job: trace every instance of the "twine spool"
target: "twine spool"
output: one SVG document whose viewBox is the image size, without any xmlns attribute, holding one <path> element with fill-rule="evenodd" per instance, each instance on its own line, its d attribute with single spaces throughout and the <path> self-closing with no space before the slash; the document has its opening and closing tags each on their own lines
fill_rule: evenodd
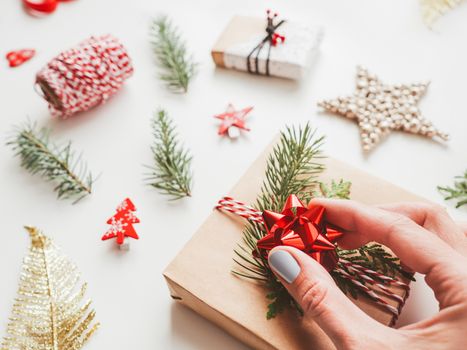
<svg viewBox="0 0 467 350">
<path fill-rule="evenodd" d="M 133 74 L 133 66 L 125 48 L 117 39 L 110 35 L 97 37 L 92 37 L 82 42 L 76 47 L 63 52 L 53 59 L 41 70 L 36 74 L 36 84 L 40 89 L 44 98 L 48 102 L 51 115 L 66 119 L 76 113 L 85 111 L 95 106 L 105 103 L 107 99 L 119 90 L 125 80 Z"/>
</svg>

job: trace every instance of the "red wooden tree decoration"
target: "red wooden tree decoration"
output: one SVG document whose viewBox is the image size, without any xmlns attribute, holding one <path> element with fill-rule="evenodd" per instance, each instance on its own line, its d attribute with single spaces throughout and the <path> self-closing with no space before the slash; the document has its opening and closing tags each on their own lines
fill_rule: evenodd
<svg viewBox="0 0 467 350">
<path fill-rule="evenodd" d="M 134 213 L 136 210 L 135 206 L 129 198 L 127 198 L 116 208 L 116 214 L 107 220 L 107 224 L 111 225 L 107 231 L 102 237 L 102 241 L 110 239 L 115 238 L 118 245 L 122 245 L 124 243 L 125 237 L 130 237 L 136 239 L 140 239 L 134 228 L 133 224 L 141 222 Z"/>
</svg>

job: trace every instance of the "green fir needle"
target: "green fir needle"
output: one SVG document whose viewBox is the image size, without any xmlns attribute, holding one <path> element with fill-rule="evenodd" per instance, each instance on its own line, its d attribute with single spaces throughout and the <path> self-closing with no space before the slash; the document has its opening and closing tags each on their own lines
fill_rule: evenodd
<svg viewBox="0 0 467 350">
<path fill-rule="evenodd" d="M 453 186 L 438 186 L 438 189 L 443 196 L 445 200 L 454 200 L 456 203 L 456 209 L 464 205 L 467 205 L 467 169 L 463 175 L 457 176 L 455 177 Z"/>
</svg>

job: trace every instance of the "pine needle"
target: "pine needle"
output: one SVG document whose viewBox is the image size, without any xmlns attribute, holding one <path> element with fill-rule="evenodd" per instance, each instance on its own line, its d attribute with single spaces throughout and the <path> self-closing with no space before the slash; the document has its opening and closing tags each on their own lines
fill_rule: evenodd
<svg viewBox="0 0 467 350">
<path fill-rule="evenodd" d="M 467 169 L 463 176 L 456 176 L 453 187 L 445 186 L 447 187 L 438 186 L 438 190 L 444 195 L 445 200 L 456 200 L 456 209 L 464 205 L 467 205 Z"/>
<path fill-rule="evenodd" d="M 164 81 L 168 89 L 177 93 L 187 93 L 189 82 L 196 72 L 196 68 L 197 64 L 193 62 L 192 56 L 187 53 L 186 44 L 181 38 L 178 30 L 166 16 L 160 16 L 152 21 L 150 31 L 151 41 L 160 71 L 159 78 Z"/>
<path fill-rule="evenodd" d="M 161 109 L 154 115 L 152 122 L 152 126 L 154 138 L 154 143 L 151 149 L 153 154 L 154 166 L 148 167 L 151 171 L 148 175 L 147 180 L 148 184 L 159 190 L 162 194 L 169 195 L 173 201 L 187 196 L 191 196 L 192 174 L 191 169 L 191 162 L 192 158 L 187 150 L 180 145 L 177 136 L 175 128 L 172 121 L 165 110 Z"/>
<path fill-rule="evenodd" d="M 83 162 L 80 155 L 76 157 L 74 152 L 71 148 L 71 141 L 64 145 L 58 145 L 50 141 L 50 129 L 45 127 L 38 129 L 36 123 L 28 123 L 23 126 L 16 128 L 14 136 L 7 143 L 21 159 L 21 166 L 33 174 L 39 174 L 47 181 L 58 183 L 54 189 L 57 193 L 58 198 L 76 198 L 75 203 L 87 195 L 91 193 L 92 185 L 95 180 L 87 169 L 87 165 Z"/>
</svg>

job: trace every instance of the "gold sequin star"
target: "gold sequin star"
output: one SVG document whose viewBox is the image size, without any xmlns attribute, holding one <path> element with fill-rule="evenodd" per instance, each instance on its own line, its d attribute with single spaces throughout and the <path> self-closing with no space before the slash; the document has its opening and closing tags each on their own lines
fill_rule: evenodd
<svg viewBox="0 0 467 350">
<path fill-rule="evenodd" d="M 364 68 L 359 66 L 357 70 L 357 78 L 356 91 L 350 96 L 321 101 L 317 105 L 328 111 L 342 115 L 348 118 L 357 120 L 359 125 L 363 149 L 369 151 L 386 135 L 393 130 L 400 130 L 415 134 L 419 134 L 433 139 L 438 138 L 447 141 L 449 136 L 435 128 L 429 120 L 423 118 L 417 105 L 420 98 L 424 95 L 429 83 L 387 85 L 382 83 L 375 75 L 371 74 Z"/>
</svg>

